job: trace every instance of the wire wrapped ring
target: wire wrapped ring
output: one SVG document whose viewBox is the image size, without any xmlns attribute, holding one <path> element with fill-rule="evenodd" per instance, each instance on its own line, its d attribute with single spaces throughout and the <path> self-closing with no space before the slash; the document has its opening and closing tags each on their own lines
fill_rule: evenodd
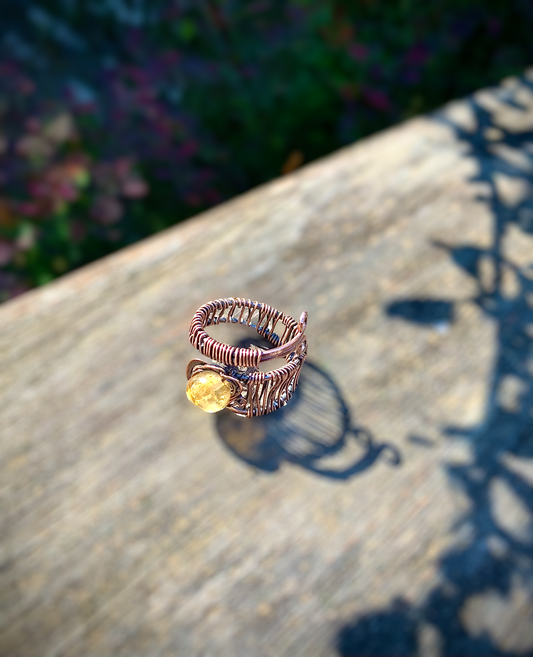
<svg viewBox="0 0 533 657">
<path fill-rule="evenodd" d="M 195 404 L 207 412 L 216 412 L 226 407 L 238 415 L 248 418 L 267 414 L 283 406 L 289 401 L 297 386 L 303 362 L 307 354 L 307 342 L 305 334 L 307 323 L 307 311 L 301 314 L 299 322 L 266 304 L 239 298 L 224 298 L 207 303 L 197 310 L 190 325 L 189 335 L 190 343 L 205 356 L 216 362 L 210 364 L 198 359 L 191 360 L 187 367 L 187 396 Z M 240 348 L 218 342 L 206 334 L 205 327 L 223 323 L 237 323 L 255 328 L 258 334 L 273 344 L 272 348 L 264 350 L 258 347 Z M 286 361 L 285 365 L 269 372 L 259 372 L 259 364 L 283 356 Z"/>
</svg>

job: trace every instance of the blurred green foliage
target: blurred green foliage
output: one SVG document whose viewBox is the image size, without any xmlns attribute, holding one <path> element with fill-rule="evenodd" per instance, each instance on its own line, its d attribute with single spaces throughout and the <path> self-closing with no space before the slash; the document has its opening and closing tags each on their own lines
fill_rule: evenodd
<svg viewBox="0 0 533 657">
<path fill-rule="evenodd" d="M 346 1 L 288 0 L 100 0 L 50 0 L 32 4 L 3 0 L 3 32 L 0 39 L 0 299 L 5 299 L 124 246 L 375 131 L 522 70 L 532 59 L 533 3 L 525 0 L 442 0 L 379 2 L 375 0 Z"/>
</svg>

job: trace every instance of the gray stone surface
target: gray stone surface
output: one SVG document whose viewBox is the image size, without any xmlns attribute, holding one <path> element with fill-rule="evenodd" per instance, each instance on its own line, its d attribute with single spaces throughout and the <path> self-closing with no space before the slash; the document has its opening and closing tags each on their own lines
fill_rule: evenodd
<svg viewBox="0 0 533 657">
<path fill-rule="evenodd" d="M 533 76 L 527 74 L 424 117 L 399 125 L 221 206 L 193 220 L 0 307 L 0 653 L 1 657 L 88 656 L 320 657 L 358 655 L 533 655 L 533 194 Z M 202 413 L 185 399 L 185 365 L 196 353 L 186 340 L 190 317 L 203 302 L 225 296 L 242 296 L 266 302 L 296 316 L 308 310 L 310 353 L 297 398 L 283 411 L 255 421 Z"/>
</svg>

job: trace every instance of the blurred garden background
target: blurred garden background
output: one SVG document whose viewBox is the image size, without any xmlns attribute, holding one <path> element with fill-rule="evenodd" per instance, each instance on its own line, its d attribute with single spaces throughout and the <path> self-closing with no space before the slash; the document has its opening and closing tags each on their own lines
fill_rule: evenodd
<svg viewBox="0 0 533 657">
<path fill-rule="evenodd" d="M 373 132 L 522 71 L 533 62 L 533 3 L 529 0 L 320 0 L 44 0 L 40 2 L 1 0 L 0 13 L 0 302 L 5 300 L 180 221 Z"/>
</svg>

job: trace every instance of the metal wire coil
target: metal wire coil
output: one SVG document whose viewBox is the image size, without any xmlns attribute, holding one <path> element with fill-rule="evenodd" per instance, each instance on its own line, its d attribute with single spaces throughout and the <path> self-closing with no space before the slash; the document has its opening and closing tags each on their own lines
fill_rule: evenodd
<svg viewBox="0 0 533 657">
<path fill-rule="evenodd" d="M 303 312 L 299 322 L 266 304 L 239 298 L 225 298 L 210 302 L 198 309 L 191 322 L 189 337 L 191 344 L 207 357 L 223 365 L 211 365 L 196 360 L 191 362 L 187 372 L 187 378 L 204 369 L 217 369 L 232 385 L 233 394 L 228 408 L 239 415 L 249 417 L 267 414 L 285 405 L 291 397 L 297 386 L 302 365 L 307 353 L 307 342 L 304 334 L 308 314 Z M 252 327 L 273 345 L 273 349 L 263 351 L 258 348 L 239 348 L 216 341 L 207 334 L 205 327 L 223 323 L 238 323 Z M 269 372 L 261 372 L 257 369 L 260 362 L 284 355 L 288 364 Z M 276 332 L 278 323 L 282 325 L 280 331 Z"/>
</svg>

